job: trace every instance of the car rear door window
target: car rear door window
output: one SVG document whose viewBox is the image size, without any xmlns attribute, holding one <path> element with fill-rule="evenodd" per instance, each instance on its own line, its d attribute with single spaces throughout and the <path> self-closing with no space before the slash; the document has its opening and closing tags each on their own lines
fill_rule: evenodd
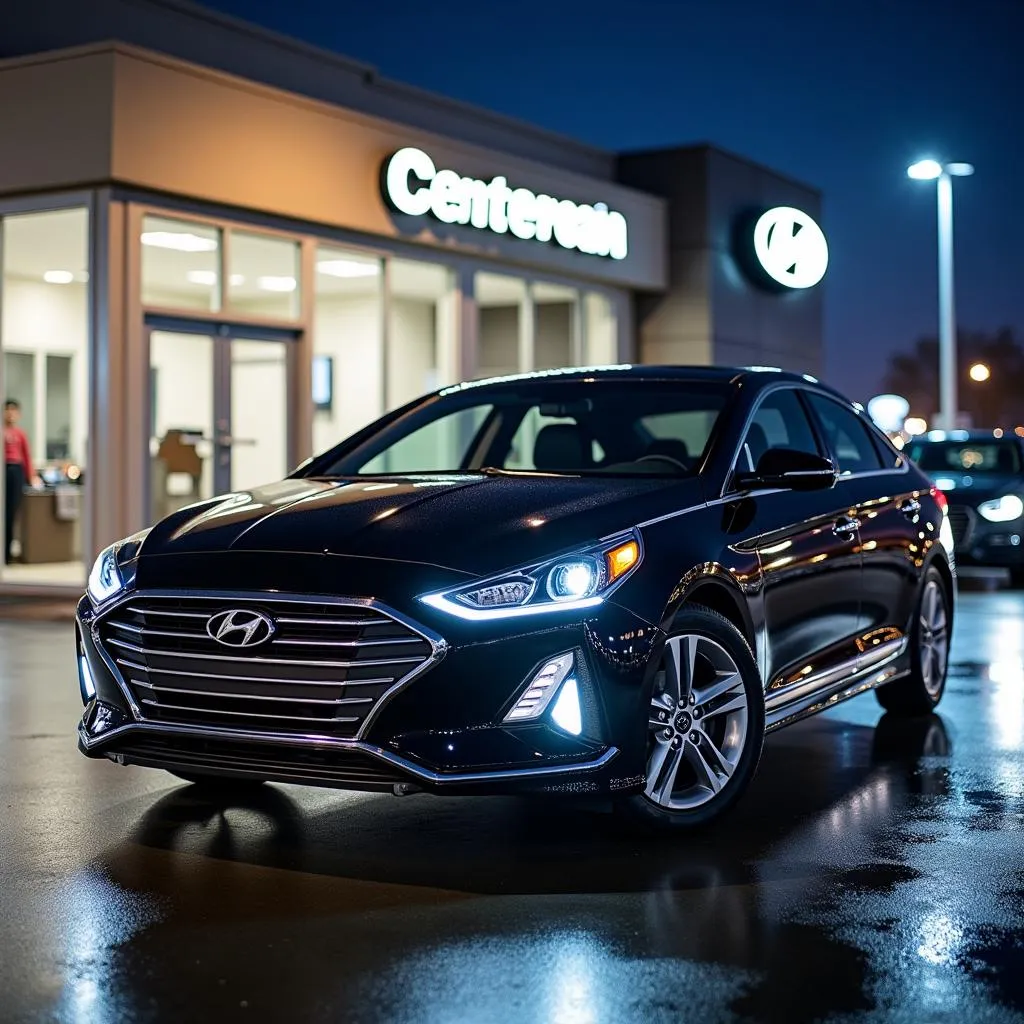
<svg viewBox="0 0 1024 1024">
<path fill-rule="evenodd" d="M 852 475 L 886 468 L 867 428 L 854 411 L 825 396 L 810 392 L 808 399 L 821 424 L 824 434 L 837 461 L 840 475 Z"/>
<path fill-rule="evenodd" d="M 770 392 L 757 408 L 741 448 L 739 463 L 740 469 L 755 470 L 759 459 L 769 448 L 786 448 L 816 454 L 820 453 L 809 419 L 796 391 L 790 388 Z"/>
</svg>

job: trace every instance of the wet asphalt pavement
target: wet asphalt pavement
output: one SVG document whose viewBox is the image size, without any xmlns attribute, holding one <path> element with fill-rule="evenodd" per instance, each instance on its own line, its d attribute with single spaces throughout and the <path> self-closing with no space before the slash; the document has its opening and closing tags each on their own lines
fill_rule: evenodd
<svg viewBox="0 0 1024 1024">
<path fill-rule="evenodd" d="M 907 723 L 885 717 L 871 694 L 769 737 L 758 777 L 736 813 L 695 839 L 651 839 L 623 833 L 611 815 L 583 807 L 493 798 L 388 797 L 269 785 L 253 802 L 217 805 L 161 772 L 86 760 L 75 749 L 74 728 L 79 711 L 70 624 L 0 621 L 0 1021 L 346 1021 L 439 1024 L 466 1022 L 787 1021 L 1024 1021 L 1024 594 L 1004 591 L 962 594 L 949 685 L 938 715 Z"/>
</svg>

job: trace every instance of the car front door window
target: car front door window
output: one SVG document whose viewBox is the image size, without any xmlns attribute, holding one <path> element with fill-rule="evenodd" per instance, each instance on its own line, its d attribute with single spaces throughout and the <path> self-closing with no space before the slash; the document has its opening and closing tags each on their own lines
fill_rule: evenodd
<svg viewBox="0 0 1024 1024">
<path fill-rule="evenodd" d="M 741 447 L 739 466 L 753 472 L 764 452 L 772 448 L 786 448 L 816 454 L 821 454 L 806 413 L 795 389 L 781 389 L 770 393 L 757 408 Z"/>
</svg>

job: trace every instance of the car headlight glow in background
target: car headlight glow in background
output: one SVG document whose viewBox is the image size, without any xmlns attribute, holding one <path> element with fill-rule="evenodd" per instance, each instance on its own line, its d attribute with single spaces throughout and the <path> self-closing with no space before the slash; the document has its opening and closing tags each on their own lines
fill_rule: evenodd
<svg viewBox="0 0 1024 1024">
<path fill-rule="evenodd" d="M 1020 518 L 1024 512 L 1024 501 L 1016 495 L 1007 495 L 981 503 L 978 507 L 978 511 L 981 516 L 990 522 L 996 523 L 1001 522 L 1009 522 Z"/>
</svg>

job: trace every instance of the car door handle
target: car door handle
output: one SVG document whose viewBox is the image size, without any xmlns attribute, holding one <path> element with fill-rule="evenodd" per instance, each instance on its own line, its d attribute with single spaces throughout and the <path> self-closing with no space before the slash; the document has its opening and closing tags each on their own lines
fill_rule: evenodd
<svg viewBox="0 0 1024 1024">
<path fill-rule="evenodd" d="M 915 518 L 920 512 L 922 507 L 920 502 L 915 499 L 908 499 L 899 506 L 899 511 L 908 518 Z"/>
<path fill-rule="evenodd" d="M 844 517 L 833 524 L 833 532 L 836 536 L 849 537 L 859 530 L 861 523 L 859 519 L 851 517 Z"/>
</svg>

